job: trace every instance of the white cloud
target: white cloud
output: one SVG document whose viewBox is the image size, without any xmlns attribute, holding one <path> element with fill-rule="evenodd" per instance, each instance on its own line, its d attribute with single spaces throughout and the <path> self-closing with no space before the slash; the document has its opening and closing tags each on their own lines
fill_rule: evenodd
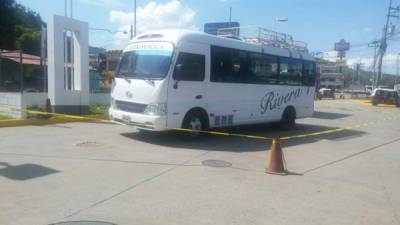
<svg viewBox="0 0 400 225">
<path fill-rule="evenodd" d="M 370 33 L 374 30 L 370 27 L 365 27 L 361 30 L 365 33 Z"/>
<path fill-rule="evenodd" d="M 383 59 L 383 67 L 382 69 L 384 73 L 396 74 L 397 60 L 397 54 L 393 53 L 387 53 Z M 355 64 L 360 63 L 362 64 L 362 68 L 365 70 L 372 71 L 373 69 L 374 57 L 372 56 L 370 57 L 359 57 L 351 58 L 347 59 L 347 63 L 349 67 L 353 67 Z"/>
<path fill-rule="evenodd" d="M 160 29 L 183 28 L 195 29 L 192 23 L 196 12 L 192 9 L 183 5 L 179 0 L 172 0 L 164 4 L 153 1 L 142 7 L 137 7 L 137 34 L 150 30 Z M 116 10 L 111 10 L 109 17 L 110 22 L 115 23 L 119 26 L 119 30 L 124 30 L 129 31 L 134 19 L 134 13 Z M 121 33 L 114 34 L 115 45 L 121 47 L 128 41 L 128 36 Z"/>
</svg>

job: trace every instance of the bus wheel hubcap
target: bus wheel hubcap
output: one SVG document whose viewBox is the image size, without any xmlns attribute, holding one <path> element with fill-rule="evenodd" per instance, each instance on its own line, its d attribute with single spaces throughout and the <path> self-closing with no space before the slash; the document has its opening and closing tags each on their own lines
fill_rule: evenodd
<svg viewBox="0 0 400 225">
<path fill-rule="evenodd" d="M 196 117 L 197 118 L 192 118 L 192 120 L 190 122 L 190 128 L 192 131 L 192 132 L 196 134 L 200 132 L 198 131 L 201 131 L 202 126 L 201 121 L 200 119 Z"/>
</svg>

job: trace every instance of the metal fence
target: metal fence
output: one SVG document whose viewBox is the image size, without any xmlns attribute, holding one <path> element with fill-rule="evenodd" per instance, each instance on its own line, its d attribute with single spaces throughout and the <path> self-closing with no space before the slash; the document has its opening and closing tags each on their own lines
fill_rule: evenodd
<svg viewBox="0 0 400 225">
<path fill-rule="evenodd" d="M 112 78 L 108 77 L 105 77 L 101 76 L 99 71 L 97 70 L 90 70 L 90 86 L 89 84 L 90 89 L 90 93 L 110 93 L 112 81 Z"/>
<path fill-rule="evenodd" d="M 263 45 L 290 49 L 292 50 L 308 52 L 307 42 L 298 41 L 294 40 L 292 36 L 288 34 L 274 31 L 260 27 L 249 26 L 247 27 L 235 27 L 218 29 L 217 34 L 219 36 L 221 36 L 233 38 L 247 42 L 255 44 L 259 44 Z"/>
<path fill-rule="evenodd" d="M 20 51 L 8 51 L 0 50 L 0 92 L 47 92 L 47 63 L 38 56 L 27 54 Z M 90 89 L 90 93 L 109 93 L 111 88 L 112 78 L 102 76 L 98 70 L 94 69 L 89 71 Z"/>
<path fill-rule="evenodd" d="M 8 51 L 0 50 L 0 92 L 47 92 L 47 81 L 45 61 L 39 57 L 21 52 L 22 51 Z"/>
</svg>

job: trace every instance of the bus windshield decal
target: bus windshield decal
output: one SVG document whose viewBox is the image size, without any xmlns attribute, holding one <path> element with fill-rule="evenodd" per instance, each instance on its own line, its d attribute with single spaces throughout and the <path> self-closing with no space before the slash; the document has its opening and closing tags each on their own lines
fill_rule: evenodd
<svg viewBox="0 0 400 225">
<path fill-rule="evenodd" d="M 151 55 L 168 56 L 172 56 L 172 51 L 164 50 L 138 50 L 134 51 L 136 55 Z"/>
</svg>

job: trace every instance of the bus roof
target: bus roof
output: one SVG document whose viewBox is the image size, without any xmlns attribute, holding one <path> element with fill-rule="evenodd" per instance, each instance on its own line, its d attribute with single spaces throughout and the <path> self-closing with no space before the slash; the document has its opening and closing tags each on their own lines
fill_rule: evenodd
<svg viewBox="0 0 400 225">
<path fill-rule="evenodd" d="M 140 35 L 130 41 L 130 45 L 131 44 L 144 41 L 168 41 L 173 43 L 177 46 L 180 42 L 185 41 L 194 42 L 213 45 L 230 48 L 248 51 L 268 54 L 286 57 L 295 58 L 313 61 L 316 60 L 309 53 L 302 51 L 298 51 L 282 48 L 251 43 L 231 38 L 223 37 L 207 34 L 203 32 L 189 30 L 179 29 L 171 29 L 169 30 L 162 30 L 147 32 Z"/>
</svg>

